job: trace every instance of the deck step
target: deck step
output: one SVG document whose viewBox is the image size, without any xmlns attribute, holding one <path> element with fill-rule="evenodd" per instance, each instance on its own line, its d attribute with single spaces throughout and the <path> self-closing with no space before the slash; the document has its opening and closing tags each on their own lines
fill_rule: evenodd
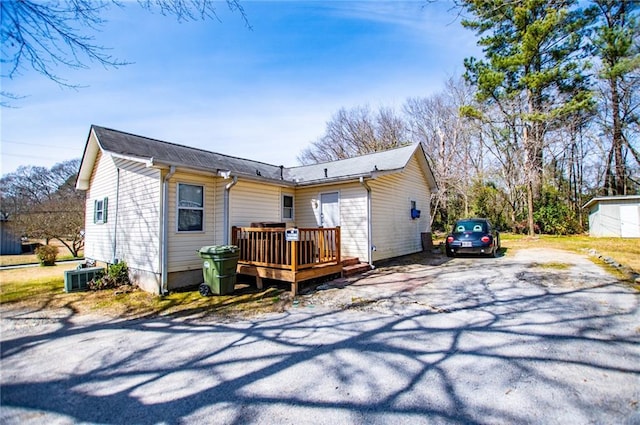
<svg viewBox="0 0 640 425">
<path fill-rule="evenodd" d="M 345 266 L 343 266 L 343 270 L 342 273 L 344 277 L 347 277 L 362 273 L 371 270 L 370 264 L 366 263 L 358 263 L 356 264 L 352 264 Z"/>
<path fill-rule="evenodd" d="M 341 262 L 344 267 L 349 266 L 360 264 L 360 261 L 358 257 L 345 257 L 344 259 L 343 257 Z"/>
</svg>

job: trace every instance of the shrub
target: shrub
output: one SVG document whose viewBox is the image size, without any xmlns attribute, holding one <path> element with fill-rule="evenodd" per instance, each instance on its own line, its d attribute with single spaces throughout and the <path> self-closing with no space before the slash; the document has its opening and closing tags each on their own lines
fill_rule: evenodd
<svg viewBox="0 0 640 425">
<path fill-rule="evenodd" d="M 128 268 L 125 262 L 121 262 L 119 263 L 109 265 L 105 274 L 91 281 L 88 285 L 91 290 L 115 289 L 121 286 L 130 284 Z"/>
<path fill-rule="evenodd" d="M 514 223 L 513 229 L 514 233 L 521 234 L 528 234 L 529 229 L 528 220 L 525 219 Z M 534 233 L 539 234 L 541 233 L 540 228 L 538 224 L 534 222 Z"/>
<path fill-rule="evenodd" d="M 534 214 L 534 219 L 541 229 L 542 233 L 560 235 L 575 234 L 581 231 L 580 226 L 575 213 L 570 207 L 567 201 L 561 198 L 560 194 L 556 188 L 548 186 L 544 186 L 541 197 L 536 206 L 536 210 Z"/>
<path fill-rule="evenodd" d="M 560 204 L 550 204 L 539 208 L 534 214 L 535 221 L 539 223 L 543 232 L 549 234 L 562 235 L 575 234 L 579 232 L 579 225 L 575 217 L 575 215 L 567 206 Z"/>
<path fill-rule="evenodd" d="M 54 266 L 57 258 L 58 252 L 58 248 L 50 245 L 44 245 L 37 248 L 35 252 L 37 257 L 39 261 L 42 266 Z"/>
<path fill-rule="evenodd" d="M 493 226 L 498 229 L 504 229 L 508 228 L 504 212 L 506 204 L 508 205 L 503 192 L 498 189 L 495 183 L 489 182 L 475 181 L 471 189 L 471 212 L 470 216 L 481 217 L 489 219 Z"/>
</svg>

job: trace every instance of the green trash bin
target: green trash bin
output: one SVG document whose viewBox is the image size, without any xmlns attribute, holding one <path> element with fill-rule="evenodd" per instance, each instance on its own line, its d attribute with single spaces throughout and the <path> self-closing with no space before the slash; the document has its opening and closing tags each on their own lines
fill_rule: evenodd
<svg viewBox="0 0 640 425">
<path fill-rule="evenodd" d="M 224 295 L 233 293 L 236 281 L 236 271 L 239 255 L 239 247 L 232 245 L 223 245 L 221 246 L 206 246 L 201 248 L 198 252 L 199 256 L 203 259 L 203 271 L 204 283 L 199 286 L 200 294 L 204 296 L 217 295 Z"/>
</svg>

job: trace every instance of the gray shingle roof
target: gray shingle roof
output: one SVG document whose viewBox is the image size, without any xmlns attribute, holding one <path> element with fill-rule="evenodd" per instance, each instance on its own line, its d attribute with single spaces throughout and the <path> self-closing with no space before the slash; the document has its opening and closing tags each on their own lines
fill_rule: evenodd
<svg viewBox="0 0 640 425">
<path fill-rule="evenodd" d="M 91 127 L 96 136 L 101 149 L 115 155 L 159 165 L 183 167 L 215 173 L 219 171 L 229 171 L 233 174 L 248 176 L 257 179 L 279 180 L 286 184 L 304 185 L 309 184 L 318 184 L 355 179 L 374 175 L 380 173 L 398 171 L 403 169 L 418 148 L 424 156 L 424 151 L 416 144 L 394 149 L 331 162 L 286 168 L 257 161 L 239 158 L 131 134 L 94 125 Z"/>
<path fill-rule="evenodd" d="M 281 168 L 277 166 L 247 159 L 243 159 L 199 149 L 171 143 L 131 134 L 94 125 L 92 127 L 102 148 L 107 151 L 119 155 L 131 157 L 156 163 L 180 166 L 214 172 L 221 170 L 226 170 L 247 175 L 258 176 L 268 179 L 281 180 Z"/>
<path fill-rule="evenodd" d="M 317 182 L 329 179 L 344 179 L 350 177 L 366 176 L 378 172 L 398 170 L 404 168 L 415 151 L 418 146 L 414 144 L 403 147 L 330 162 L 297 167 L 287 168 L 285 175 L 287 179 L 295 181 L 302 184 L 306 183 Z"/>
</svg>

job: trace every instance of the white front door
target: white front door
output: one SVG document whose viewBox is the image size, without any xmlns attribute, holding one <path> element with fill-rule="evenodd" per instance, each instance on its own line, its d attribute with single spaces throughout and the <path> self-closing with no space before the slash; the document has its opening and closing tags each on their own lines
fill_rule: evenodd
<svg viewBox="0 0 640 425">
<path fill-rule="evenodd" d="M 331 192 L 329 193 L 322 193 L 320 197 L 321 199 L 321 205 L 320 224 L 322 227 L 331 228 L 335 227 L 340 226 L 340 219 L 339 196 L 339 192 Z"/>
<path fill-rule="evenodd" d="M 638 207 L 634 205 L 621 205 L 620 208 L 621 236 L 624 237 L 640 237 L 640 219 L 638 211 Z"/>
</svg>

